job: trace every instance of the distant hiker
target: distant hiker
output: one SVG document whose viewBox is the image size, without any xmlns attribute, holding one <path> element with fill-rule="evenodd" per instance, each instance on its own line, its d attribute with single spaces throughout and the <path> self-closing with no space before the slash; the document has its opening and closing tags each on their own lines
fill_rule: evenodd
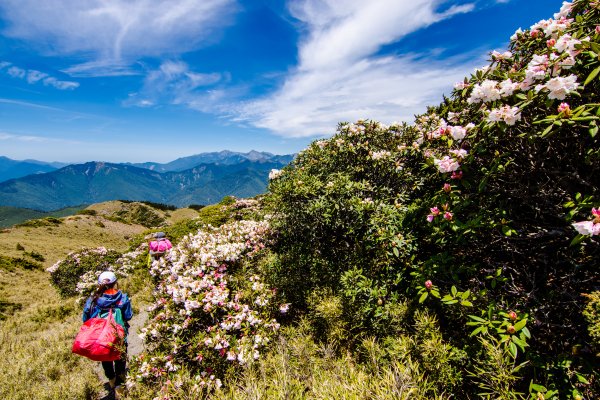
<svg viewBox="0 0 600 400">
<path fill-rule="evenodd" d="M 127 333 L 129 326 L 128 321 L 132 318 L 133 314 L 129 297 L 118 289 L 117 277 L 112 271 L 103 271 L 98 278 L 98 288 L 94 294 L 86 301 L 83 312 L 83 322 L 96 317 L 105 318 L 111 309 L 113 310 L 113 315 L 117 315 L 114 319 L 125 329 L 124 349 L 121 353 L 121 359 L 114 361 L 102 361 L 102 365 L 105 374 L 109 382 L 111 389 L 115 389 L 116 394 L 120 394 L 124 389 L 126 374 L 127 348 Z"/>
<path fill-rule="evenodd" d="M 153 240 L 150 241 L 148 245 L 149 249 L 148 266 L 150 266 L 154 260 L 158 259 L 164 255 L 166 251 L 171 250 L 172 246 L 171 242 L 165 236 L 164 232 L 157 232 L 152 236 Z"/>
</svg>

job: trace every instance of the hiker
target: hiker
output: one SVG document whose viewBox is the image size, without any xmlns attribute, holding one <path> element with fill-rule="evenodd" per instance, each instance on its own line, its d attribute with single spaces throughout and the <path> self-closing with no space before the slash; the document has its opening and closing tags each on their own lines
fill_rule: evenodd
<svg viewBox="0 0 600 400">
<path fill-rule="evenodd" d="M 84 324 L 89 318 L 99 317 L 103 318 L 107 315 L 110 309 L 113 309 L 113 315 L 115 309 L 119 309 L 121 314 L 125 332 L 124 345 L 124 349 L 121 354 L 121 359 L 114 361 L 102 361 L 102 366 L 110 387 L 120 394 L 124 388 L 126 373 L 127 349 L 127 333 L 129 326 L 128 321 L 132 318 L 133 314 L 129 297 L 118 289 L 117 277 L 112 271 L 103 271 L 98 278 L 98 288 L 94 294 L 88 298 L 85 304 L 82 317 Z"/>
<path fill-rule="evenodd" d="M 153 240 L 148 243 L 149 254 L 148 259 L 148 266 L 150 267 L 153 261 L 158 259 L 164 255 L 166 251 L 171 250 L 172 246 L 171 242 L 165 236 L 164 232 L 157 232 L 152 236 Z"/>
</svg>

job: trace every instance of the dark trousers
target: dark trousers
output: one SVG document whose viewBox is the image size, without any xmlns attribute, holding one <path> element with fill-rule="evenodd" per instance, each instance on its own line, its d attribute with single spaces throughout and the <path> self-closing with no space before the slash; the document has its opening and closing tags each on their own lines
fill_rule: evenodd
<svg viewBox="0 0 600 400">
<path fill-rule="evenodd" d="M 106 377 L 110 380 L 116 378 L 115 384 L 118 385 L 124 384 L 126 373 L 126 352 L 120 360 L 112 361 L 102 361 L 102 366 L 104 370 Z"/>
</svg>

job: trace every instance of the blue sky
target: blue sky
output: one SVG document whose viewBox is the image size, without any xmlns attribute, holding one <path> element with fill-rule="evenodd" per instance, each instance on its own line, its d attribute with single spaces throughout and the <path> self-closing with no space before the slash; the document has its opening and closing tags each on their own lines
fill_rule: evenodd
<svg viewBox="0 0 600 400">
<path fill-rule="evenodd" d="M 338 121 L 354 121 L 363 117 L 385 122 L 410 121 L 428 105 L 439 103 L 443 93 L 449 93 L 453 84 L 485 64 L 489 51 L 505 49 L 511 34 L 519 27 L 526 28 L 560 10 L 561 0 L 208 0 L 1 0 L 0 5 L 0 154 L 15 159 L 72 162 L 97 160 L 117 162 L 166 161 L 198 153 L 225 149 L 245 152 L 253 149 L 280 154 L 298 152 L 314 139 L 333 135 Z"/>
</svg>

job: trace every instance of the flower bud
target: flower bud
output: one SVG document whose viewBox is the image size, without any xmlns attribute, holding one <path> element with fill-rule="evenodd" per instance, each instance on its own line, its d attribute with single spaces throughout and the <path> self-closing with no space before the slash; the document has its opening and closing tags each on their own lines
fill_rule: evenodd
<svg viewBox="0 0 600 400">
<path fill-rule="evenodd" d="M 509 325 L 507 328 L 507 332 L 510 334 L 514 334 L 516 331 L 515 327 L 513 325 Z"/>
<path fill-rule="evenodd" d="M 511 310 L 508 314 L 509 318 L 514 321 L 515 320 L 517 319 L 517 315 L 516 312 L 512 311 Z"/>
<path fill-rule="evenodd" d="M 449 183 L 445 183 L 443 187 L 444 192 L 449 193 L 452 189 L 451 185 Z"/>
<path fill-rule="evenodd" d="M 430 280 L 426 280 L 424 284 L 427 289 L 430 290 L 433 285 L 432 281 Z"/>
</svg>

